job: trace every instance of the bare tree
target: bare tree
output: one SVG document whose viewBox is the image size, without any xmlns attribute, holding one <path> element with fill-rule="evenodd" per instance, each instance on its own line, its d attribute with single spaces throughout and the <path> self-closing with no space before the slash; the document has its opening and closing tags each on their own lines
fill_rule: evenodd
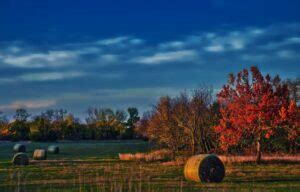
<svg viewBox="0 0 300 192">
<path fill-rule="evenodd" d="M 173 114 L 175 118 L 178 126 L 183 128 L 188 137 L 187 142 L 193 155 L 198 152 L 209 152 L 214 146 L 212 140 L 214 136 L 212 127 L 216 121 L 214 112 L 211 108 L 212 102 L 212 89 L 203 85 L 201 88 L 195 89 L 190 97 L 186 93 L 182 93 L 179 97 L 175 98 L 177 104 L 177 108 L 176 113 Z"/>
<path fill-rule="evenodd" d="M 176 122 L 173 115 L 174 113 L 174 101 L 169 97 L 161 97 L 157 105 L 154 107 L 152 115 L 149 121 L 148 127 L 148 131 L 147 131 L 150 138 L 158 142 L 163 145 L 167 146 L 172 152 L 174 158 L 176 154 L 180 149 L 184 147 L 185 143 L 184 140 L 184 130 L 179 127 Z"/>
<path fill-rule="evenodd" d="M 147 121 L 142 122 L 144 126 L 147 126 L 147 135 L 153 140 L 166 146 L 171 149 L 174 155 L 180 150 L 188 150 L 194 154 L 200 152 L 210 152 L 215 146 L 215 142 L 216 138 L 213 127 L 218 121 L 215 108 L 213 106 L 212 89 L 204 86 L 193 91 L 190 95 L 185 92 L 181 93 L 179 96 L 172 98 L 163 96 L 155 107 Z"/>
</svg>

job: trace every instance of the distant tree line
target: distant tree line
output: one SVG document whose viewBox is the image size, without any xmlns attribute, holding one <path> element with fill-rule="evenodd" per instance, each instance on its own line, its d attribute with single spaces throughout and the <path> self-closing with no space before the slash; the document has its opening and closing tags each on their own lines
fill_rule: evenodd
<svg viewBox="0 0 300 192">
<path fill-rule="evenodd" d="M 82 123 L 79 119 L 75 117 L 64 109 L 50 110 L 43 112 L 39 115 L 34 116 L 30 119 L 31 115 L 24 109 L 17 109 L 13 121 L 9 122 L 3 113 L 1 113 L 0 120 L 0 140 L 11 140 L 15 141 L 20 140 L 48 141 L 63 140 L 80 140 L 84 139 L 88 140 L 90 139 L 95 140 L 118 139 L 132 139 L 135 137 L 134 130 L 135 123 L 140 120 L 137 108 L 127 108 L 127 113 L 122 110 L 117 110 L 115 111 L 109 108 L 89 108 L 87 114 L 86 123 Z"/>
</svg>

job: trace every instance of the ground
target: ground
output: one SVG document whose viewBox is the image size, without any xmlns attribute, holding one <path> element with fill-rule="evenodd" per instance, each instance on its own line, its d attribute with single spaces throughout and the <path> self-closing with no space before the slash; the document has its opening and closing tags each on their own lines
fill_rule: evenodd
<svg viewBox="0 0 300 192">
<path fill-rule="evenodd" d="M 161 191 L 252 191 L 300 191 L 300 163 L 270 163 L 259 165 L 252 163 L 226 164 L 226 176 L 222 183 L 214 184 L 207 184 L 191 182 L 184 179 L 183 172 L 183 166 L 179 165 L 167 166 L 159 162 L 152 163 L 146 162 L 126 162 L 118 160 L 118 153 L 128 153 L 149 151 L 152 147 L 147 142 L 137 141 L 111 141 L 107 142 L 70 142 L 48 143 L 27 143 L 27 153 L 31 158 L 34 148 L 44 148 L 51 144 L 59 145 L 61 153 L 57 155 L 49 154 L 47 161 L 31 161 L 30 165 L 24 167 L 12 165 L 11 161 L 13 154 L 12 148 L 15 143 L 11 142 L 0 142 L 0 191 L 73 191 Z"/>
</svg>

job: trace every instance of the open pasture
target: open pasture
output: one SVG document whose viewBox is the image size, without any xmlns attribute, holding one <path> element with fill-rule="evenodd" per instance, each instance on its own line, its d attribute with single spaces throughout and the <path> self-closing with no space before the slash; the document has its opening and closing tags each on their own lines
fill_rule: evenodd
<svg viewBox="0 0 300 192">
<path fill-rule="evenodd" d="M 121 161 L 117 158 L 119 153 L 133 153 L 149 151 L 152 147 L 147 142 L 137 141 L 108 141 L 106 142 L 68 142 L 46 143 L 26 143 L 27 154 L 30 158 L 31 162 L 29 166 L 14 166 L 11 162 L 14 153 L 12 149 L 15 143 L 11 142 L 4 142 L 0 143 L 0 191 L 208 191 L 238 191 L 242 190 L 251 191 L 300 191 L 300 164 L 293 162 L 288 163 L 276 162 L 265 163 L 258 165 L 251 163 L 225 163 L 226 171 L 226 175 L 222 183 L 208 184 L 198 183 L 186 181 L 183 174 L 183 165 L 170 164 L 158 162 L 149 162 Z M 45 148 L 53 144 L 59 146 L 60 150 L 60 154 L 49 154 L 46 161 L 32 161 L 32 153 L 35 148 Z"/>
</svg>

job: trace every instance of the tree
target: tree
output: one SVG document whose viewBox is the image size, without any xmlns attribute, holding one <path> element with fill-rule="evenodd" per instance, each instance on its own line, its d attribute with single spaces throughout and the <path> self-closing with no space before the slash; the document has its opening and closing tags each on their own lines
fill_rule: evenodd
<svg viewBox="0 0 300 192">
<path fill-rule="evenodd" d="M 289 79 L 284 82 L 287 84 L 290 94 L 291 99 L 295 101 L 296 104 L 300 105 L 300 77 L 297 78 L 293 80 Z"/>
<path fill-rule="evenodd" d="M 129 115 L 129 119 L 128 117 L 126 124 L 126 128 L 125 137 L 128 138 L 132 139 L 134 135 L 135 125 L 140 119 L 138 111 L 138 109 L 133 107 L 131 107 L 127 109 Z"/>
<path fill-rule="evenodd" d="M 20 108 L 16 110 L 16 115 L 15 113 L 14 117 L 16 121 L 21 121 L 26 122 L 28 117 L 31 115 L 25 110 L 27 109 Z"/>
<path fill-rule="evenodd" d="M 117 138 L 120 134 L 125 132 L 125 125 L 124 121 L 126 120 L 126 116 L 125 112 L 121 110 L 113 111 L 112 109 L 108 108 L 89 108 L 88 111 L 88 116 L 86 120 L 88 126 L 92 133 L 92 138 L 97 139 L 110 139 Z"/>
<path fill-rule="evenodd" d="M 285 112 L 293 116 L 295 113 L 295 102 L 290 100 L 289 96 L 289 92 L 286 84 L 282 83 L 278 75 L 272 79 L 269 75 L 263 76 L 257 67 L 251 67 L 251 77 L 249 74 L 248 70 L 246 69 L 238 73 L 236 78 L 233 74 L 229 74 L 229 81 L 217 95 L 220 106 L 221 119 L 218 126 L 215 127 L 216 132 L 220 134 L 220 142 L 222 150 L 228 150 L 230 147 L 238 145 L 241 140 L 255 141 L 257 154 L 256 161 L 259 163 L 261 159 L 261 151 L 262 139 L 269 139 L 279 129 L 283 129 L 282 125 L 285 124 Z"/>
<path fill-rule="evenodd" d="M 196 154 L 197 152 L 206 153 L 210 152 L 214 147 L 213 141 L 214 139 L 213 125 L 216 123 L 216 117 L 213 110 L 211 109 L 212 101 L 212 89 L 206 86 L 203 86 L 194 90 L 190 96 L 182 92 L 180 96 L 175 98 L 175 110 L 173 115 L 175 119 L 178 126 L 182 128 L 187 135 L 187 144 L 191 150 L 192 154 Z"/>
<path fill-rule="evenodd" d="M 282 107 L 280 109 L 279 113 L 280 117 L 279 126 L 280 126 L 286 129 L 288 134 L 288 138 L 290 146 L 290 152 L 292 153 L 296 151 L 296 147 L 299 146 L 300 136 L 299 138 L 300 132 L 300 106 L 299 108 L 296 104 L 296 101 L 292 100 L 289 104 L 288 106 Z"/>
<path fill-rule="evenodd" d="M 68 114 L 67 110 L 63 109 L 58 109 L 54 110 L 48 110 L 46 113 L 47 117 L 52 120 L 52 128 L 50 134 L 51 132 L 51 137 L 56 138 L 54 137 L 64 139 L 63 130 L 65 129 L 66 125 L 65 120 Z"/>
<path fill-rule="evenodd" d="M 212 107 L 213 102 L 212 97 L 212 88 L 206 87 L 204 86 L 195 90 L 194 91 L 189 103 L 189 110 L 188 114 L 190 114 L 188 120 L 187 129 L 191 132 L 195 133 L 190 135 L 190 140 L 194 140 L 192 147 L 192 153 L 194 154 L 197 152 L 208 153 L 215 148 L 215 134 L 213 128 L 213 126 L 217 124 L 217 117 Z"/>
<path fill-rule="evenodd" d="M 4 112 L 0 111 L 0 139 L 10 139 L 9 136 L 10 138 L 9 127 L 9 122 L 7 118 L 3 113 Z"/>
<path fill-rule="evenodd" d="M 65 119 L 64 121 L 64 125 L 62 130 L 60 131 L 62 132 L 61 134 L 63 139 L 79 139 L 83 138 L 83 135 L 84 131 L 82 130 L 82 126 L 80 125 L 80 121 L 79 119 L 74 117 L 72 114 L 68 114 Z"/>
<path fill-rule="evenodd" d="M 152 115 L 150 111 L 146 111 L 148 112 L 145 112 L 140 120 L 136 123 L 135 124 L 134 132 L 135 132 L 137 137 L 145 140 L 148 140 L 149 137 L 148 134 L 149 121 L 150 121 Z"/>
<path fill-rule="evenodd" d="M 110 125 L 110 126 L 114 127 L 114 128 L 118 135 L 118 138 L 121 138 L 126 132 L 126 125 L 125 120 L 127 119 L 127 115 L 125 111 L 121 110 L 116 110 L 114 114 L 113 112 L 113 119 L 114 119 Z"/>
<path fill-rule="evenodd" d="M 158 103 L 154 108 L 152 114 L 152 115 L 149 120 L 147 131 L 148 136 L 153 140 L 168 148 L 172 151 L 173 157 L 171 158 L 175 158 L 176 153 L 181 149 L 185 147 L 185 139 L 186 139 L 184 131 L 181 127 L 178 126 L 174 117 L 174 100 L 167 96 L 165 97 L 161 97 Z"/>
<path fill-rule="evenodd" d="M 25 140 L 29 138 L 30 130 L 30 128 L 28 124 L 27 119 L 30 115 L 25 109 L 24 109 L 21 108 L 16 110 L 16 114 L 14 115 L 15 119 L 15 121 L 10 124 L 9 132 L 10 132 L 13 137 L 13 139 L 17 140 L 22 139 L 20 140 Z"/>
<path fill-rule="evenodd" d="M 213 103 L 212 92 L 212 88 L 207 86 L 203 86 L 192 91 L 192 93 L 183 92 L 178 96 L 172 98 L 170 97 L 162 97 L 151 113 L 143 117 L 137 125 L 137 130 L 140 135 L 144 135 L 170 149 L 174 155 L 179 151 L 187 151 L 193 154 L 200 153 L 208 153 L 216 149 L 216 135 L 213 127 L 218 123 L 219 116 L 218 113 L 218 107 Z"/>
<path fill-rule="evenodd" d="M 49 119 L 45 115 L 41 114 L 41 115 L 36 116 L 31 123 L 30 130 L 31 139 L 34 140 L 42 141 L 46 141 L 48 136 L 49 131 L 51 127 L 51 123 Z"/>
</svg>

